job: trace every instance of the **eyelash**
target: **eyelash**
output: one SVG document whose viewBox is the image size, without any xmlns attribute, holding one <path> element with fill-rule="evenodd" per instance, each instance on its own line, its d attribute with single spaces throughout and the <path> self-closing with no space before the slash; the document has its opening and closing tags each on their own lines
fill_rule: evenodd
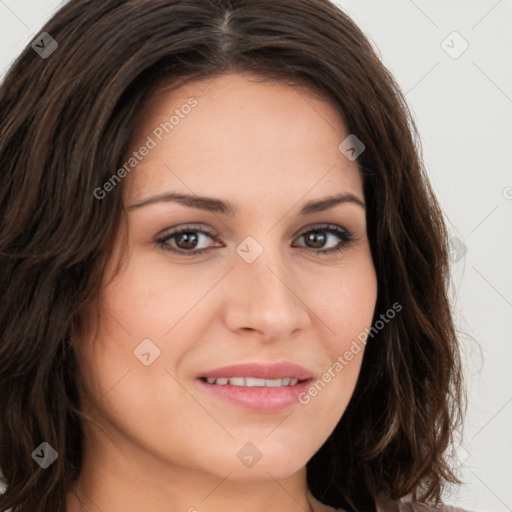
<svg viewBox="0 0 512 512">
<path fill-rule="evenodd" d="M 327 256 L 341 251 L 350 246 L 355 240 L 354 235 L 350 232 L 335 225 L 326 224 L 317 226 L 302 233 L 299 238 L 314 232 L 324 232 L 332 234 L 338 237 L 342 242 L 336 247 L 325 250 L 308 248 L 312 251 L 321 256 Z M 176 254 L 187 256 L 198 256 L 211 249 L 207 248 L 187 251 L 182 249 L 176 249 L 169 246 L 168 241 L 175 238 L 180 235 L 186 233 L 200 233 L 208 236 L 215 240 L 217 235 L 213 233 L 191 226 L 185 226 L 161 237 L 156 240 L 159 247 L 166 251 Z M 300 246 L 305 249 L 309 247 Z"/>
</svg>

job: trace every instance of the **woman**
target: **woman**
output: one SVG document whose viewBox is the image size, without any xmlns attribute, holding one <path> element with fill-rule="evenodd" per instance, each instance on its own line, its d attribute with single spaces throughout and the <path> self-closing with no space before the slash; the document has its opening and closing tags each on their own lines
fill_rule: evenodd
<svg viewBox="0 0 512 512">
<path fill-rule="evenodd" d="M 445 457 L 462 412 L 462 383 L 458 349 L 447 294 L 447 237 L 442 215 L 425 174 L 416 142 L 416 129 L 399 88 L 355 23 L 328 0 L 104 0 L 73 0 L 66 4 L 12 66 L 0 90 L 2 180 L 0 190 L 1 323 L 0 380 L 4 403 L 0 413 L 0 459 L 6 485 L 0 511 L 178 510 L 199 511 L 354 511 L 429 510 L 440 502 L 444 484 L 459 482 Z"/>
</svg>

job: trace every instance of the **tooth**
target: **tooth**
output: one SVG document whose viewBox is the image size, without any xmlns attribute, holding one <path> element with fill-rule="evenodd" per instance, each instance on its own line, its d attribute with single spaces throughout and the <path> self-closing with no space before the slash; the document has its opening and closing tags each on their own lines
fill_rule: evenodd
<svg viewBox="0 0 512 512">
<path fill-rule="evenodd" d="M 266 379 L 247 377 L 241 377 L 221 378 L 209 377 L 206 379 L 209 384 L 224 385 L 231 384 L 229 385 L 244 387 L 277 387 L 292 386 L 298 384 L 298 379 L 287 377 L 280 379 Z"/>
<path fill-rule="evenodd" d="M 247 377 L 246 379 L 245 377 L 245 386 L 249 387 L 264 386 L 265 386 L 265 379 L 263 379 Z"/>
<path fill-rule="evenodd" d="M 234 377 L 229 379 L 229 383 L 230 385 L 241 386 L 245 386 L 245 378 L 241 377 Z"/>
<path fill-rule="evenodd" d="M 265 386 L 270 387 L 282 387 L 283 385 L 283 380 L 281 379 L 266 379 L 265 382 Z"/>
</svg>

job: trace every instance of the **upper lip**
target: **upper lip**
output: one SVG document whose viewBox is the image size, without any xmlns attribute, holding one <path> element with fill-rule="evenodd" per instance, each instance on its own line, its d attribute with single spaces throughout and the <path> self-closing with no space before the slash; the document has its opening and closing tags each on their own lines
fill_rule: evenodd
<svg viewBox="0 0 512 512">
<path fill-rule="evenodd" d="M 303 367 L 293 363 L 286 362 L 280 363 L 243 363 L 214 369 L 200 374 L 197 378 L 215 378 L 246 377 L 259 378 L 272 380 L 275 379 L 281 379 L 287 377 L 294 378 L 300 381 L 309 379 L 313 377 L 313 373 Z"/>
</svg>

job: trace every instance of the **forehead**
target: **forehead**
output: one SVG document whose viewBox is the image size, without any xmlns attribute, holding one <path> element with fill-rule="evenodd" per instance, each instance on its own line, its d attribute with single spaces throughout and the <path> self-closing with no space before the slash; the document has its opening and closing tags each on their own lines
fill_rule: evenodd
<svg viewBox="0 0 512 512">
<path fill-rule="evenodd" d="M 318 194 L 333 193 L 333 189 L 357 193 L 362 197 L 362 185 L 356 162 L 348 160 L 338 149 L 339 144 L 349 135 L 339 112 L 327 101 L 300 87 L 294 87 L 275 82 L 265 81 L 253 75 L 227 74 L 212 79 L 190 82 L 171 90 L 162 90 L 151 97 L 140 114 L 127 158 L 145 145 L 152 146 L 124 183 L 126 200 L 135 200 L 167 189 L 221 196 L 228 190 L 243 202 L 259 197 L 272 197 L 272 191 L 297 198 L 309 190 Z"/>
</svg>

